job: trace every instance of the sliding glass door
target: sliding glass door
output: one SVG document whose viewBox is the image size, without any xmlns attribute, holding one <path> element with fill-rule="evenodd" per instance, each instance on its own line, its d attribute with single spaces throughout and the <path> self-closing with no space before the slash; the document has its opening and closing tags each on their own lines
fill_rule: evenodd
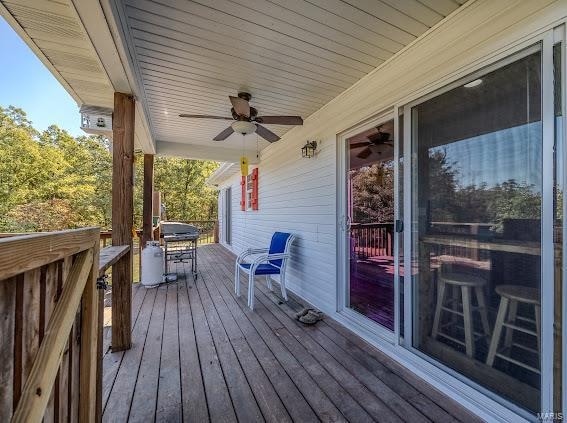
<svg viewBox="0 0 567 423">
<path fill-rule="evenodd" d="M 347 137 L 345 141 L 346 181 L 346 192 L 345 213 L 349 223 L 346 242 L 348 267 L 347 265 L 346 307 L 375 322 L 389 331 L 393 331 L 395 318 L 394 289 L 394 130 L 394 119 L 388 119 Z"/>
<path fill-rule="evenodd" d="M 412 160 L 411 170 L 406 170 L 405 205 L 411 212 L 411 233 L 406 234 L 406 269 L 411 264 L 413 284 L 405 287 L 405 310 L 412 316 L 405 326 L 407 347 L 522 408 L 536 413 L 551 407 L 551 389 L 552 358 L 544 355 L 553 348 L 553 298 L 554 294 L 553 243 L 553 215 L 556 228 L 563 210 L 553 203 L 562 202 L 562 162 L 563 148 L 553 141 L 553 126 L 557 135 L 560 118 L 553 118 L 553 86 L 551 54 L 545 55 L 542 42 L 470 78 L 404 108 L 407 142 Z M 555 230 L 556 258 L 562 232 Z M 555 116 L 559 115 L 556 90 Z M 554 274 L 562 273 L 560 264 Z M 555 74 L 559 72 L 556 59 Z"/>
<path fill-rule="evenodd" d="M 339 309 L 367 330 L 377 326 L 379 335 L 405 348 L 472 387 L 521 414 L 558 411 L 567 398 L 561 382 L 567 378 L 567 353 L 562 345 L 567 331 L 567 319 L 562 309 L 567 306 L 564 223 L 567 201 L 562 192 L 567 181 L 565 140 L 564 27 L 543 34 L 536 43 L 459 81 L 399 108 L 394 112 L 341 134 L 339 146 L 339 173 L 343 189 L 339 194 L 340 262 Z"/>
</svg>

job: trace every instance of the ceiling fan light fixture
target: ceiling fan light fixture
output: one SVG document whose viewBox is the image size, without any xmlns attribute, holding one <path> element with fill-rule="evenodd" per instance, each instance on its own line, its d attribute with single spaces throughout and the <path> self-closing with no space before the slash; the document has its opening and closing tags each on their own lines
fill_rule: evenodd
<svg viewBox="0 0 567 423">
<path fill-rule="evenodd" d="M 256 126 L 254 123 L 247 121 L 235 121 L 231 126 L 234 131 L 234 132 L 246 135 L 253 133 L 256 131 Z"/>
</svg>

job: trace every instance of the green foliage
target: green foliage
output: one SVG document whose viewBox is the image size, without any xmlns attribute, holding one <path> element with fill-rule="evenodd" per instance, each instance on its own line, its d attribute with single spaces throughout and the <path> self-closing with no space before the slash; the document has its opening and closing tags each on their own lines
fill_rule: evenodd
<svg viewBox="0 0 567 423">
<path fill-rule="evenodd" d="M 208 220 L 217 218 L 217 191 L 205 184 L 206 179 L 219 167 L 217 162 L 164 157 L 156 157 L 154 163 L 154 190 L 162 193 L 162 202 L 165 207 L 165 217 L 171 221 Z M 143 154 L 136 154 L 135 192 L 135 221 L 141 224 L 143 185 Z"/>
<path fill-rule="evenodd" d="M 489 187 L 485 184 L 473 185 L 462 187 L 457 182 L 458 171 L 455 164 L 447 162 L 446 155 L 438 149 L 430 152 L 428 164 L 429 178 L 429 204 L 431 216 L 431 221 L 442 222 L 468 223 L 475 222 L 492 224 L 492 230 L 498 233 L 502 233 L 505 220 L 532 220 L 541 218 L 541 193 L 537 187 L 524 183 L 520 183 L 512 179 Z"/>
<path fill-rule="evenodd" d="M 354 170 L 350 170 L 350 177 L 352 189 L 352 202 L 353 222 L 358 223 L 391 223 L 394 219 L 394 174 L 393 162 L 390 161 L 377 163 Z"/>
<path fill-rule="evenodd" d="M 105 229 L 111 226 L 112 156 L 109 140 L 99 136 L 84 136 L 74 137 L 54 124 L 42 132 L 36 131 L 22 109 L 10 106 L 6 108 L 0 107 L 0 232 L 43 231 L 86 226 L 99 226 Z M 216 192 L 205 184 L 205 179 L 218 167 L 215 162 L 185 160 L 172 158 L 157 158 L 155 166 L 155 189 L 164 192 L 164 202 L 168 207 L 168 218 L 177 220 L 216 219 Z M 137 159 L 135 187 L 135 226 L 141 227 L 143 170 L 142 161 Z"/>
</svg>

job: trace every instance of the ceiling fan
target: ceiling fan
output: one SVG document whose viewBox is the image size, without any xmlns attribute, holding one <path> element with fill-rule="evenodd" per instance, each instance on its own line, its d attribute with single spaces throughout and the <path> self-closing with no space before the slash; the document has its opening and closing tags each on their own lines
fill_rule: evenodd
<svg viewBox="0 0 567 423">
<path fill-rule="evenodd" d="M 222 141 L 229 137 L 234 132 L 246 135 L 256 132 L 260 136 L 270 142 L 274 142 L 279 141 L 280 137 L 260 124 L 297 125 L 303 125 L 303 119 L 299 116 L 258 116 L 255 108 L 250 106 L 249 102 L 252 97 L 249 93 L 244 92 L 240 92 L 237 97 L 229 96 L 232 106 L 231 110 L 232 117 L 213 116 L 209 115 L 181 114 L 178 116 L 186 118 L 199 118 L 229 120 L 235 120 L 232 124 L 212 139 L 215 141 Z"/>
<path fill-rule="evenodd" d="M 375 128 L 378 132 L 367 137 L 367 141 L 350 144 L 351 149 L 363 147 L 366 147 L 358 153 L 356 157 L 363 159 L 367 159 L 374 151 L 380 156 L 385 151 L 384 147 L 393 148 L 393 139 L 391 139 L 391 134 L 387 132 L 382 132 L 381 128 L 383 127 L 379 126 Z"/>
</svg>

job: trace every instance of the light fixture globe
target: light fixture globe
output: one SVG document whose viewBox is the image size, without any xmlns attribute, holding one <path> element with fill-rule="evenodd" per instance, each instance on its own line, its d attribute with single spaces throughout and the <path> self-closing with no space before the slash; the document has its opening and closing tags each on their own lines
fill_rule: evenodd
<svg viewBox="0 0 567 423">
<path fill-rule="evenodd" d="M 234 132 L 246 135 L 253 133 L 256 131 L 256 126 L 254 123 L 247 121 L 235 121 L 231 126 L 234 131 Z"/>
</svg>

